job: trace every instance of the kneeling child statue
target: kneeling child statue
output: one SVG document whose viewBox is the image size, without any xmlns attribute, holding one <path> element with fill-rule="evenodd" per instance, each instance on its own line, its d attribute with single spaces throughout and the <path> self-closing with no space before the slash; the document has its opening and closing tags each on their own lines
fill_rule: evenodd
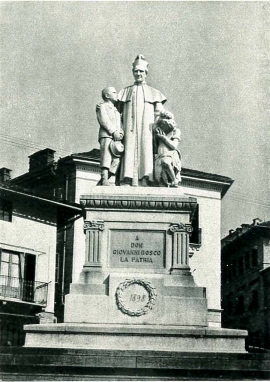
<svg viewBox="0 0 270 382">
<path fill-rule="evenodd" d="M 158 182 L 159 186 L 178 187 L 181 177 L 180 173 L 181 169 L 181 154 L 177 147 L 180 140 L 180 130 L 177 126 L 172 114 L 172 113 L 165 111 L 160 113 L 158 118 L 154 125 L 154 134 L 157 153 L 155 159 L 155 164 L 154 168 L 155 180 Z"/>
</svg>

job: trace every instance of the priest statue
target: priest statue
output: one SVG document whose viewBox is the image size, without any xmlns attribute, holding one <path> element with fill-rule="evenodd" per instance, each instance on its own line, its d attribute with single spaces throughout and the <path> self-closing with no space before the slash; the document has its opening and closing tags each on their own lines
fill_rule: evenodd
<svg viewBox="0 0 270 382">
<path fill-rule="evenodd" d="M 135 59 L 133 63 L 133 75 L 135 80 L 134 84 L 121 90 L 118 95 L 118 104 L 119 110 L 122 115 L 123 128 L 124 132 L 124 140 L 125 152 L 121 160 L 120 185 L 141 186 L 149 186 L 153 181 L 154 158 L 153 147 L 153 125 L 157 116 L 163 111 L 163 105 L 166 101 L 165 96 L 159 91 L 147 85 L 146 80 L 148 69 L 148 64 L 143 55 L 139 54 Z"/>
</svg>

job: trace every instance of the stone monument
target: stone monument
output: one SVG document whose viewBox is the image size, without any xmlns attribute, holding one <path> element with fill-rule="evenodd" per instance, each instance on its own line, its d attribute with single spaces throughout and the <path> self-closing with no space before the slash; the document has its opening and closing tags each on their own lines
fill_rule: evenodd
<svg viewBox="0 0 270 382">
<path fill-rule="evenodd" d="M 246 332 L 208 327 L 206 289 L 196 285 L 189 266 L 189 236 L 192 231 L 192 219 L 197 203 L 196 199 L 183 194 L 180 186 L 181 155 L 177 147 L 180 135 L 172 115 L 164 110 L 165 97 L 158 91 L 146 85 L 147 64 L 143 56 L 139 54 L 133 64 L 135 84 L 121 91 L 119 95 L 119 110 L 122 114 L 123 126 L 123 135 L 115 133 L 115 140 L 123 138 L 124 152 L 120 162 L 120 186 L 114 187 L 94 186 L 87 195 L 81 195 L 81 203 L 85 210 L 84 230 L 85 234 L 85 261 L 79 279 L 71 284 L 70 291 L 65 300 L 65 320 L 64 324 L 30 325 L 26 327 L 26 346 L 37 347 L 72 347 L 96 349 L 189 351 L 206 352 L 243 352 Z M 113 142 L 113 128 L 108 139 Z"/>
<path fill-rule="evenodd" d="M 100 144 L 101 160 L 100 166 L 101 168 L 101 185 L 106 186 L 115 185 L 115 175 L 119 166 L 121 153 L 122 153 L 124 148 L 121 142 L 123 138 L 124 133 L 121 126 L 121 119 L 120 114 L 114 105 L 117 101 L 117 94 L 115 88 L 111 87 L 107 87 L 102 90 L 102 94 L 103 102 L 102 102 L 96 106 L 96 112 L 98 121 L 100 125 L 98 140 Z"/>
</svg>

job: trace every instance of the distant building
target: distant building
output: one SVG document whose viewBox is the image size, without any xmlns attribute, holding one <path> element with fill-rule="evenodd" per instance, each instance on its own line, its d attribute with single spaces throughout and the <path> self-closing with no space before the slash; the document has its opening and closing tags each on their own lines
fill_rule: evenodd
<svg viewBox="0 0 270 382">
<path fill-rule="evenodd" d="M 3 167 L 0 171 L 0 315 L 1 345 L 22 345 L 24 341 L 23 325 L 44 320 L 54 321 L 56 245 L 57 229 L 61 229 L 66 221 L 75 216 L 81 216 L 81 210 L 80 206 L 71 205 L 51 200 L 32 194 L 25 190 L 10 184 L 9 179 L 10 170 Z"/>
<path fill-rule="evenodd" d="M 212 326 L 220 327 L 221 323 L 220 290 L 220 232 L 221 210 L 221 200 L 234 181 L 230 178 L 214 174 L 183 168 L 181 173 L 182 177 L 182 191 L 188 196 L 197 197 L 198 207 L 193 219 L 193 233 L 191 237 L 190 254 L 190 264 L 196 284 L 206 287 L 208 303 L 209 321 Z M 12 180 L 11 184 L 26 187 L 44 197 L 58 201 L 79 203 L 81 195 L 87 195 L 92 187 L 96 185 L 100 179 L 100 170 L 99 166 L 100 152 L 96 149 L 88 152 L 72 154 L 57 161 L 54 160 L 54 151 L 50 149 L 45 149 L 30 156 L 29 172 Z M 57 248 L 57 274 L 55 287 L 56 291 L 55 300 L 55 313 L 60 323 L 64 318 L 64 296 L 69 293 L 70 283 L 77 282 L 85 261 L 85 237 L 83 229 L 83 219 L 78 219 L 71 227 L 67 224 L 65 229 L 58 233 Z"/>
<path fill-rule="evenodd" d="M 90 153 L 82 154 L 74 154 L 58 160 L 58 162 L 54 161 L 54 151 L 50 149 L 45 149 L 35 153 L 29 157 L 29 172 L 11 180 L 11 184 L 27 188 L 40 196 L 53 200 L 61 202 L 73 203 L 74 202 L 79 203 L 81 194 L 87 192 L 91 186 L 97 184 L 100 177 L 99 162 L 99 150 L 94 150 Z M 64 318 L 64 303 L 65 295 L 69 293 L 70 284 L 74 278 L 75 280 L 83 265 L 85 249 L 85 238 L 83 230 L 83 221 L 81 219 L 70 224 L 67 222 L 57 234 L 56 261 L 55 296 L 55 312 L 58 322 L 63 322 Z"/>
<path fill-rule="evenodd" d="M 221 260 L 222 272 L 222 326 L 228 328 L 247 329 L 249 334 L 247 341 L 248 346 L 263 348 L 270 348 L 269 342 L 270 318 L 270 221 L 261 223 L 258 223 L 258 219 L 254 219 L 253 224 L 242 224 L 241 228 L 237 228 L 222 240 Z"/>
</svg>

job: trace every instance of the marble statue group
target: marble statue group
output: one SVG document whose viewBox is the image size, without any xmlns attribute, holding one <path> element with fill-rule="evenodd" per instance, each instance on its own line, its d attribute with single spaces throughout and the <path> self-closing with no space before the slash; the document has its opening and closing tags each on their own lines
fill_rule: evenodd
<svg viewBox="0 0 270 382">
<path fill-rule="evenodd" d="M 96 106 L 97 118 L 100 126 L 98 139 L 100 144 L 101 160 L 100 164 L 101 170 L 101 179 L 100 184 L 104 186 L 115 185 L 117 176 L 119 186 L 154 186 L 177 187 L 181 180 L 181 154 L 177 148 L 180 140 L 180 131 L 176 124 L 173 114 L 165 110 L 163 106 L 167 98 L 159 91 L 149 86 L 146 82 L 148 71 L 148 64 L 143 55 L 139 54 L 135 59 L 132 65 L 133 76 L 135 80 L 134 84 L 123 89 L 117 94 L 115 87 L 107 87 L 102 90 L 102 97 L 103 101 Z"/>
</svg>

